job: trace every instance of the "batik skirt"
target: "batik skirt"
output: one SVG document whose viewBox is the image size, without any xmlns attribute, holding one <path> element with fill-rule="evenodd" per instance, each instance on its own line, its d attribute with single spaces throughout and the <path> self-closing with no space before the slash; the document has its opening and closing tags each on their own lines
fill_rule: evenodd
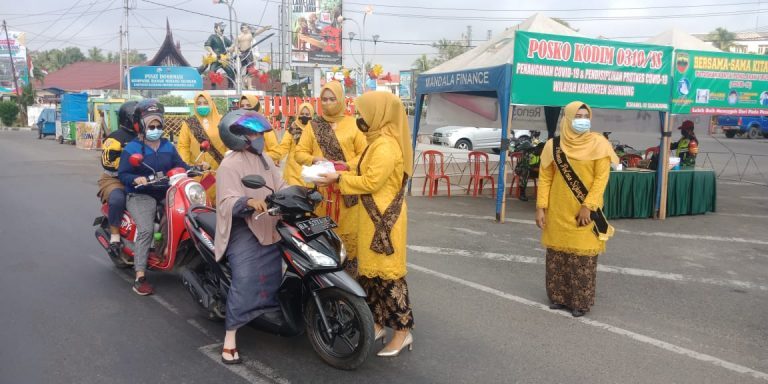
<svg viewBox="0 0 768 384">
<path fill-rule="evenodd" d="M 589 311 L 594 302 L 596 282 L 597 256 L 580 256 L 547 248 L 546 259 L 546 289 L 548 297 L 553 304 L 561 304 L 573 310 Z"/>
</svg>

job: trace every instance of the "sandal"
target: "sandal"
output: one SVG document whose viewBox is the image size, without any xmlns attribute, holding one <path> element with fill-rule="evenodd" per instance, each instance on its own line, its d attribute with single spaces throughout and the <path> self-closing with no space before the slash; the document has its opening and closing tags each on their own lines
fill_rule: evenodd
<svg viewBox="0 0 768 384">
<path fill-rule="evenodd" d="M 240 357 L 235 358 L 235 355 L 239 353 L 238 352 L 236 348 L 230 349 L 226 348 L 222 348 L 222 353 L 221 359 L 224 364 L 232 365 L 234 364 L 238 364 L 242 363 L 242 361 Z M 234 359 L 227 359 L 222 355 L 226 353 L 230 354 L 233 358 Z"/>
</svg>

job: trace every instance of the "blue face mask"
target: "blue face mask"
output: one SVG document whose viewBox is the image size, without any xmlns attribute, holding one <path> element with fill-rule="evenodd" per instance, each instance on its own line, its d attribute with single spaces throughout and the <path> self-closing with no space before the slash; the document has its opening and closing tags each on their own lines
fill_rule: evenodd
<svg viewBox="0 0 768 384">
<path fill-rule="evenodd" d="M 261 136 L 251 141 L 250 142 L 250 147 L 252 151 L 259 155 L 261 155 L 263 151 L 265 144 L 264 138 L 265 137 Z"/>
<path fill-rule="evenodd" d="M 573 120 L 572 127 L 574 131 L 578 134 L 582 134 L 590 131 L 591 127 L 591 123 L 590 119 L 584 118 L 577 118 Z"/>
<path fill-rule="evenodd" d="M 161 129 L 154 129 L 152 130 L 147 130 L 145 135 L 145 139 L 149 141 L 155 141 L 159 140 L 162 136 L 163 134 L 163 130 Z"/>
</svg>

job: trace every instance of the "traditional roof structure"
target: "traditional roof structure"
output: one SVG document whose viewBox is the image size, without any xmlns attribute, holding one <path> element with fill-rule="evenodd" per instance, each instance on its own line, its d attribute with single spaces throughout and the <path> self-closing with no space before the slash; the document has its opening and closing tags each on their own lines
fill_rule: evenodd
<svg viewBox="0 0 768 384">
<path fill-rule="evenodd" d="M 187 60 L 182 55 L 179 42 L 174 42 L 168 19 L 166 21 L 166 35 L 164 40 L 155 56 L 143 65 L 152 66 L 190 66 Z"/>
<path fill-rule="evenodd" d="M 99 89 L 119 89 L 120 69 L 118 63 L 83 61 L 70 64 L 59 70 L 51 73 L 46 76 L 43 82 L 35 80 L 35 89 L 54 88 L 58 88 L 67 91 L 98 90 Z"/>
</svg>

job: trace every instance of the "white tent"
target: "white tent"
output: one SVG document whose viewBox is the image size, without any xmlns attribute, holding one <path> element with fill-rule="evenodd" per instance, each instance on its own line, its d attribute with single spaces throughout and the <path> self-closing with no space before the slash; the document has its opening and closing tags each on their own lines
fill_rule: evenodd
<svg viewBox="0 0 768 384">
<path fill-rule="evenodd" d="M 513 60 L 515 31 L 519 30 L 523 31 L 572 36 L 582 36 L 581 34 L 546 16 L 536 13 L 521 23 L 506 30 L 492 39 L 424 73 L 425 74 L 435 74 L 469 70 L 479 68 L 486 68 L 499 66 L 505 64 L 511 64 Z"/>
<path fill-rule="evenodd" d="M 648 40 L 646 42 L 650 44 L 671 46 L 676 49 L 707 51 L 713 51 L 720 52 L 720 50 L 709 44 L 677 28 L 671 28 Z"/>
</svg>

